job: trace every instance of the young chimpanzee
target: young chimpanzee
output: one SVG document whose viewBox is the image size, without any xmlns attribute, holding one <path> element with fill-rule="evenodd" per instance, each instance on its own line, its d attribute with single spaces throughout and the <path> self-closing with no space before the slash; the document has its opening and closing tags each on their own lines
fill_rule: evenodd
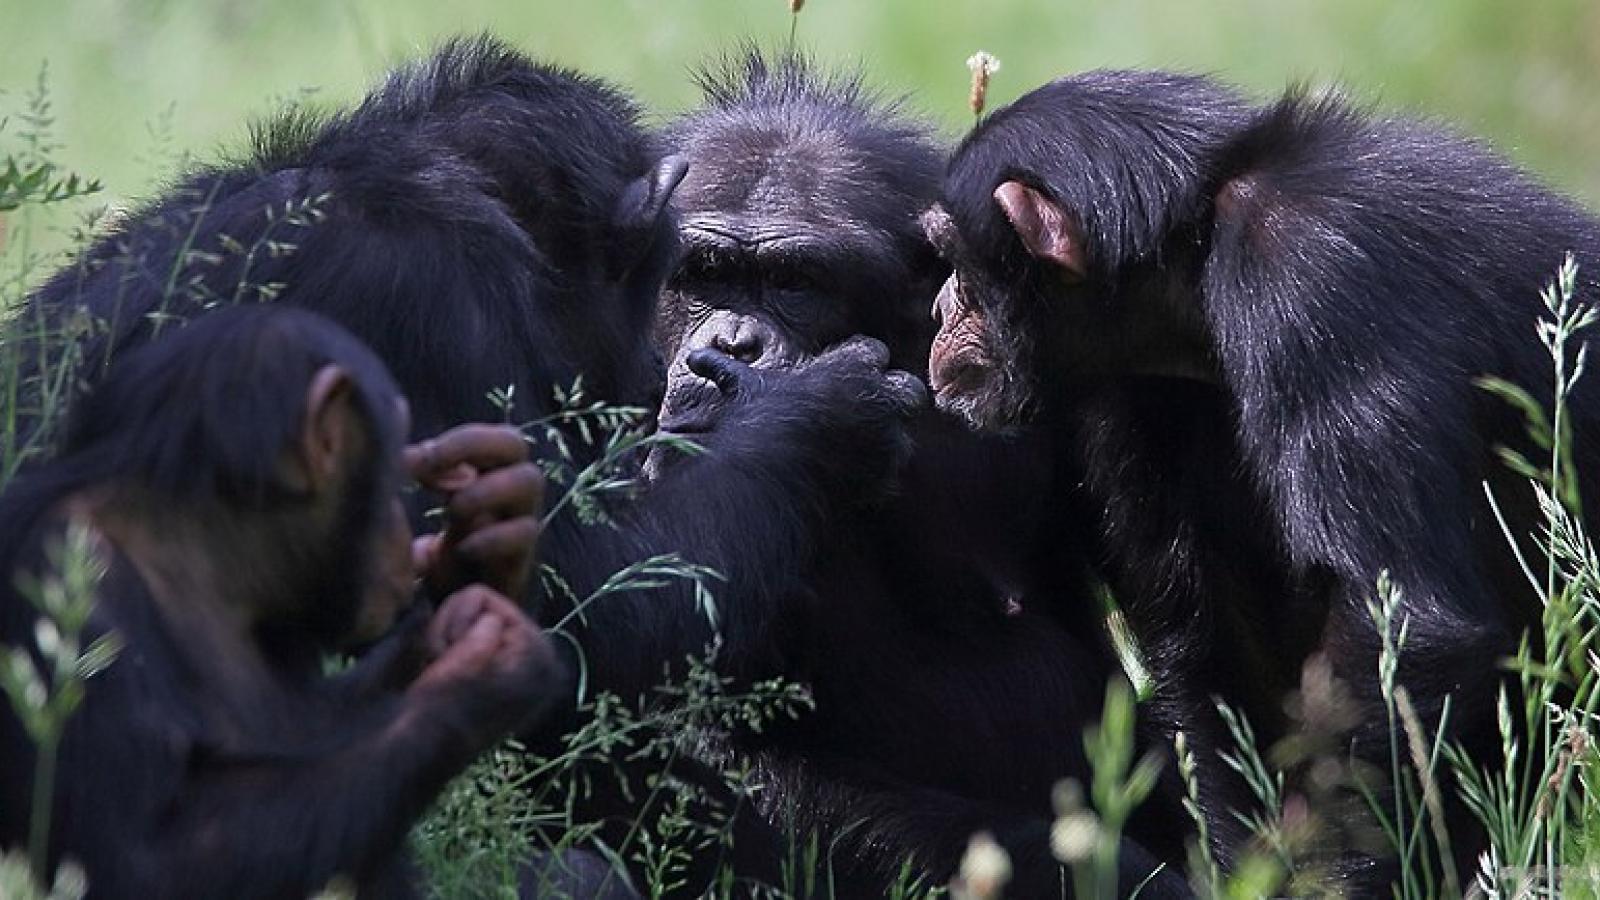
<svg viewBox="0 0 1600 900">
<path fill-rule="evenodd" d="M 1487 478 L 1513 512 L 1528 505 L 1494 459 L 1493 443 L 1520 445 L 1520 424 L 1499 400 L 1473 387 L 1474 375 L 1493 374 L 1549 397 L 1550 362 L 1534 336 L 1541 293 L 1570 249 L 1584 266 L 1583 294 L 1592 297 L 1600 264 L 1600 229 L 1593 218 L 1481 148 L 1433 126 L 1366 115 L 1338 98 L 1294 92 L 1259 110 L 1208 79 L 1155 73 L 1096 72 L 1052 82 L 988 117 L 958 148 L 948 168 L 942 207 L 926 217 L 930 236 L 957 269 L 936 302 L 943 324 L 929 360 L 938 403 L 985 427 L 1010 427 L 1033 415 L 1041 426 L 1075 429 L 1086 465 L 1084 499 L 1104 516 L 1102 534 L 1114 582 L 1150 649 L 1173 728 L 1209 732 L 1207 695 L 1216 691 L 1270 722 L 1306 655 L 1323 651 L 1368 713 L 1353 739 L 1359 757 L 1388 752 L 1377 684 L 1379 636 L 1366 607 L 1383 569 L 1400 585 L 1408 628 L 1399 674 L 1428 723 L 1437 723 L 1443 697 L 1453 695 L 1452 732 L 1475 746 L 1490 734 L 1497 663 L 1531 610 L 1479 483 Z M 1579 431 L 1596 420 L 1596 392 L 1581 384 L 1571 406 Z M 1382 866 L 1353 859 L 1352 874 L 1382 880 Z M 1209 800 L 1217 823 L 1229 819 L 1220 797 Z"/>
<path fill-rule="evenodd" d="M 930 410 L 911 424 L 916 445 L 891 497 L 864 515 L 835 517 L 832 539 L 805 580 L 803 602 L 786 605 L 780 620 L 783 674 L 809 684 L 817 705 L 813 713 L 739 738 L 772 782 L 762 798 L 767 812 L 806 833 L 830 834 L 835 891 L 841 896 L 882 896 L 907 861 L 938 884 L 951 877 L 973 832 L 990 830 L 1010 853 L 1015 869 L 1009 890 L 1019 896 L 1058 895 L 1063 872 L 1049 850 L 1051 787 L 1063 777 L 1089 778 L 1080 732 L 1099 716 L 1108 681 L 1120 675 L 1104 644 L 1101 605 L 1084 589 L 1082 568 L 1061 558 L 1075 531 L 1051 501 L 1057 469 L 1046 441 L 972 434 L 958 420 Z M 725 398 L 690 365 L 696 353 L 718 349 L 754 372 L 780 374 L 854 334 L 881 339 L 897 366 L 922 368 L 934 330 L 927 304 L 948 271 L 925 242 L 916 220 L 937 194 L 943 157 L 925 127 L 848 76 L 828 77 L 800 57 L 745 52 L 701 76 L 706 103 L 665 129 L 667 147 L 690 164 L 674 199 L 685 256 L 663 291 L 657 338 L 671 364 L 659 424 L 665 430 L 705 435 Z M 1133 832 L 1178 863 L 1186 830 L 1182 810 L 1169 806 Z M 1144 880 L 1155 864 L 1129 840 L 1123 858 L 1127 890 Z M 659 477 L 673 473 L 672 451 L 658 447 L 648 466 Z M 1157 881 L 1144 891 L 1150 897 L 1168 887 Z"/>
<path fill-rule="evenodd" d="M 0 644 L 45 652 L 27 585 L 62 576 L 51 569 L 68 534 L 90 546 L 98 572 L 84 642 L 113 633 L 122 647 L 110 666 L 89 679 L 83 705 L 69 721 L 58 751 L 49 855 L 82 863 L 94 897 L 304 897 L 339 879 L 376 896 L 407 896 L 413 887 L 401 843 L 443 784 L 501 737 L 536 720 L 569 686 L 549 642 L 505 594 L 519 594 L 529 574 L 543 481 L 512 430 L 469 425 L 405 449 L 406 404 L 380 361 L 341 328 L 305 310 L 254 305 L 213 312 L 118 359 L 74 409 L 58 456 L 19 477 L 0 500 Z M 35 752 L 10 709 L 0 715 L 0 845 L 19 846 L 29 834 Z M 445 532 L 412 542 L 398 492 L 407 465 L 422 484 L 446 495 Z M 384 633 L 399 615 L 406 623 L 352 670 L 332 678 L 320 674 L 324 656 Z M 436 615 L 406 612 L 419 574 L 442 602 Z M 491 583 L 465 583 L 469 570 Z"/>
</svg>

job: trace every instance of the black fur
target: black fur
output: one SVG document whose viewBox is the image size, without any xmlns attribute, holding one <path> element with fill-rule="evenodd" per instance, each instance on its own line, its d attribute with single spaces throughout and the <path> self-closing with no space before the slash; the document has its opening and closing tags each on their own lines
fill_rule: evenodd
<svg viewBox="0 0 1600 900">
<path fill-rule="evenodd" d="M 1409 630 L 1399 675 L 1426 722 L 1436 723 L 1444 695 L 1454 694 L 1453 733 L 1476 749 L 1491 744 L 1496 664 L 1535 611 L 1478 485 L 1488 479 L 1522 531 L 1530 526 L 1527 487 L 1507 477 L 1489 450 L 1496 442 L 1524 447 L 1519 420 L 1471 380 L 1493 373 L 1548 399 L 1550 362 L 1534 335 L 1541 293 L 1569 249 L 1584 268 L 1580 294 L 1593 299 L 1600 265 L 1600 231 L 1593 217 L 1531 180 L 1495 155 L 1439 127 L 1365 113 L 1340 98 L 1293 92 L 1260 109 L 1208 79 L 1146 72 L 1095 72 L 1050 83 L 991 116 L 958 148 L 947 173 L 944 202 L 965 247 L 969 295 L 1019 365 L 1041 424 L 1071 422 L 1082 392 L 1168 365 L 1175 354 L 1215 398 L 1200 432 L 1224 426 L 1222 452 L 1205 473 L 1168 449 L 1197 443 L 1181 429 L 1148 450 L 1100 454 L 1094 429 L 1083 431 L 1090 502 L 1106 510 L 1102 530 L 1115 586 L 1158 666 L 1170 725 L 1217 737 L 1204 697 L 1217 691 L 1272 724 L 1299 663 L 1314 649 L 1330 654 L 1336 675 L 1352 686 L 1369 722 L 1354 734 L 1356 755 L 1373 759 L 1388 751 L 1376 681 L 1377 635 L 1365 606 L 1383 569 L 1402 587 Z M 1086 278 L 1074 285 L 1030 257 L 991 195 L 1007 179 L 1031 184 L 1074 216 L 1087 255 Z M 1170 490 L 1135 520 L 1117 510 L 1161 482 L 1148 471 L 1192 471 L 1211 500 L 1187 506 Z M 1219 661 L 1257 653 L 1234 647 L 1240 640 L 1286 662 L 1248 693 Z M 1597 414 L 1594 386 L 1581 384 L 1571 409 L 1581 435 Z M 1375 884 L 1386 876 L 1368 860 L 1350 866 Z M 1214 821 L 1227 826 L 1223 797 L 1209 804 Z M 1147 577 L 1160 552 L 1165 578 Z"/>
<path fill-rule="evenodd" d="M 650 345 L 652 310 L 676 249 L 674 222 L 662 207 L 682 173 L 673 160 L 661 158 L 637 123 L 637 108 L 619 92 L 595 80 L 531 62 L 491 40 L 454 42 L 428 60 L 402 68 L 352 112 L 328 116 L 290 115 L 262 129 L 250 157 L 199 171 L 184 180 L 41 289 L 21 321 L 64 327 L 81 308 L 110 325 L 82 342 L 87 384 L 102 378 L 106 361 L 215 303 L 271 301 L 314 309 L 338 321 L 374 347 L 410 399 L 416 437 L 466 421 L 500 418 L 484 395 L 493 388 L 513 386 L 518 422 L 554 412 L 553 392 L 582 376 L 587 398 L 654 409 L 661 390 L 661 366 Z M 762 672 L 777 653 L 770 632 L 781 598 L 791 597 L 830 516 L 882 481 L 904 439 L 896 416 L 908 397 L 870 353 L 837 353 L 783 378 L 755 377 L 724 366 L 727 402 L 706 451 L 612 512 L 618 528 L 581 527 L 573 515 L 558 516 L 542 536 L 540 552 L 581 599 L 627 564 L 675 551 L 728 576 L 718 589 L 722 667 L 731 672 Z M 675 581 L 664 588 L 611 595 L 573 624 L 591 690 L 612 690 L 631 701 L 714 638 L 689 584 Z M 567 597 L 534 598 L 546 623 L 571 612 Z M 310 211 L 289 222 L 282 211 L 309 201 Z"/>
<path fill-rule="evenodd" d="M 351 631 L 369 566 L 361 556 L 399 485 L 400 395 L 379 360 L 340 328 L 303 311 L 253 306 L 207 314 L 163 342 L 127 353 L 76 407 L 58 458 L 20 475 L 0 500 L 0 645 L 31 648 L 36 666 L 44 663 L 34 641 L 36 610 L 19 588 L 22 575 L 51 576 L 51 554 L 69 517 L 99 519 L 69 504 L 111 503 L 111 516 L 150 512 L 133 527 L 156 547 L 192 536 L 194 526 L 215 529 L 216 540 L 197 550 L 196 570 L 237 572 L 232 595 L 193 595 L 149 583 L 115 533 L 96 530 L 98 555 L 106 566 L 80 646 L 112 633 L 122 648 L 107 670 L 94 675 L 58 746 L 50 857 L 76 859 L 87 871 L 91 897 L 276 897 L 316 893 L 338 874 L 384 896 L 410 896 L 412 885 L 403 839 L 445 783 L 514 724 L 509 718 L 489 730 L 475 715 L 478 700 L 430 706 L 424 722 L 377 668 L 404 656 L 386 649 L 337 680 L 320 677 L 321 653 L 339 649 Z M 308 385 L 330 363 L 350 375 L 368 442 L 346 491 L 331 540 L 316 536 L 303 491 L 284 481 L 280 461 L 301 439 Z M 36 750 L 8 705 L 0 715 L 0 843 L 13 848 L 27 843 Z M 255 612 L 260 580 L 278 588 L 252 639 L 217 647 L 212 629 L 221 618 Z M 517 721 L 528 721 L 560 688 L 550 671 L 543 686 L 531 682 L 496 700 Z M 281 531 L 277 544 L 253 548 L 264 558 L 295 568 L 250 573 L 251 549 L 224 544 Z M 419 620 L 414 615 L 390 642 L 405 642 Z"/>
<path fill-rule="evenodd" d="M 1080 731 L 1097 717 L 1116 664 L 1103 643 L 1100 606 L 1085 588 L 1081 563 L 1061 558 L 1074 548 L 1076 525 L 1047 499 L 1062 491 L 1047 442 L 976 436 L 931 411 L 912 428 L 917 445 L 889 501 L 864 516 L 838 517 L 828 551 L 808 573 L 805 597 L 782 622 L 783 672 L 811 685 L 816 711 L 740 741 L 771 782 L 763 802 L 768 815 L 826 840 L 841 896 L 882 896 L 908 858 L 931 884 L 950 879 L 972 834 L 990 830 L 1010 852 L 1017 872 L 1008 890 L 1018 896 L 1055 896 L 1065 872 L 1050 854 L 1051 789 L 1061 777 L 1089 778 Z M 933 333 L 927 304 L 946 271 L 922 240 L 916 219 L 937 192 L 940 156 L 927 129 L 850 78 L 822 75 L 801 58 L 749 52 L 704 79 L 705 104 L 667 127 L 668 148 L 689 160 L 691 172 L 676 197 L 686 255 L 664 294 L 658 332 L 663 353 L 672 359 L 661 427 L 695 430 L 720 398 L 685 362 L 696 352 L 718 347 L 761 371 L 783 371 L 851 333 L 876 337 L 920 369 Z M 1146 831 L 1174 863 L 1181 861 L 1182 812 L 1153 800 Z M 1123 860 L 1127 890 L 1149 874 L 1156 860 L 1128 840 Z M 1148 886 L 1148 895 L 1183 889 L 1176 878 Z M 670 475 L 672 463 L 658 456 L 651 464 Z"/>
</svg>

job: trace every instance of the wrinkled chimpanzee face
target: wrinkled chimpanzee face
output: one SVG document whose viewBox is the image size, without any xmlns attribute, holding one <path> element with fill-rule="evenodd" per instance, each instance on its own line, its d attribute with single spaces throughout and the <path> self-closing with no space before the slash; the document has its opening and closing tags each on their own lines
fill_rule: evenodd
<svg viewBox="0 0 1600 900">
<path fill-rule="evenodd" d="M 980 266 L 949 215 L 937 204 L 921 217 L 925 235 L 953 269 L 933 303 L 933 315 L 939 326 L 928 357 L 929 380 L 938 409 L 960 416 L 978 430 L 999 430 L 1019 424 L 1028 411 L 1034 391 L 1031 342 L 1025 339 L 1031 330 L 1022 321 L 1017 297 Z"/>
<path fill-rule="evenodd" d="M 759 369 L 790 367 L 863 329 L 852 309 L 849 273 L 830 269 L 828 249 L 818 235 L 795 233 L 784 236 L 724 221 L 713 227 L 699 221 L 684 224 L 685 257 L 664 291 L 662 305 L 682 331 L 668 348 L 667 387 L 659 418 L 663 430 L 686 434 L 705 430 L 720 395 L 712 385 L 689 370 L 686 359 L 697 349 L 712 348 Z"/>
<path fill-rule="evenodd" d="M 758 369 L 793 366 L 856 334 L 874 337 L 888 344 L 895 367 L 919 368 L 929 329 L 921 314 L 942 267 L 916 235 L 913 213 L 889 221 L 861 204 L 840 173 L 855 173 L 860 169 L 785 136 L 765 146 L 761 164 L 736 167 L 711 152 L 698 155 L 675 200 L 679 213 L 680 262 L 662 292 L 656 328 L 657 344 L 667 361 L 667 389 L 658 420 L 663 431 L 686 434 L 707 430 L 723 398 L 711 383 L 691 372 L 686 361 L 695 350 L 716 349 Z"/>
<path fill-rule="evenodd" d="M 921 218 L 925 235 L 954 270 L 934 305 L 940 325 L 929 359 L 930 380 L 939 408 L 962 416 L 974 427 L 993 430 L 1016 426 L 1047 404 L 1049 393 L 1081 383 L 1133 375 L 1180 378 L 1214 383 L 1219 379 L 1209 334 L 1191 284 L 1194 253 L 1175 246 L 1160 258 L 1117 264 L 1101 259 L 1099 269 L 1090 266 L 1091 253 L 1076 212 L 1028 181 L 1004 180 L 991 190 L 983 188 L 984 208 L 959 221 L 938 204 Z M 946 188 L 992 184 L 993 173 L 962 172 Z"/>
</svg>

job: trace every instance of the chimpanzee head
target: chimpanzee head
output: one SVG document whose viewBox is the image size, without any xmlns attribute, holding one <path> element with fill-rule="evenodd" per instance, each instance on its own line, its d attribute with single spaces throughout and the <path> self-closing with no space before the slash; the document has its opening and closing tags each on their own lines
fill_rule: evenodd
<svg viewBox="0 0 1600 900">
<path fill-rule="evenodd" d="M 532 61 L 490 39 L 454 41 L 424 60 L 401 66 L 353 111 L 323 116 L 293 110 L 258 126 L 248 156 L 196 172 L 94 247 L 83 264 L 66 269 L 40 291 L 36 303 L 62 317 L 81 307 L 110 327 L 91 340 L 83 358 L 101 362 L 222 301 L 269 300 L 311 308 L 337 321 L 377 352 L 406 390 L 418 436 L 503 414 L 486 397 L 493 390 L 513 385 L 519 419 L 536 418 L 554 407 L 553 388 L 568 388 L 581 374 L 588 399 L 654 408 L 662 391 L 662 368 L 650 332 L 660 288 L 675 259 L 678 237 L 668 203 L 686 168 L 680 160 L 661 157 L 626 95 L 599 80 Z"/>
<path fill-rule="evenodd" d="M 318 315 L 284 306 L 249 304 L 211 312 L 119 357 L 94 389 L 74 405 L 59 457 L 44 468 L 62 495 L 96 490 L 132 528 L 194 541 L 189 563 L 208 571 L 223 569 L 233 595 L 219 599 L 244 607 L 261 629 L 329 648 L 381 634 L 411 597 L 410 530 L 399 499 L 402 443 L 408 426 L 405 402 L 382 363 L 354 337 Z"/>
<path fill-rule="evenodd" d="M 536 62 L 493 38 L 453 40 L 427 58 L 399 68 L 349 116 L 336 122 L 329 132 L 368 147 L 375 137 L 388 132 L 426 147 L 432 163 L 459 161 L 482 193 L 502 206 L 532 242 L 529 267 L 539 283 L 521 299 L 534 307 L 524 317 L 537 326 L 518 336 L 551 382 L 564 387 L 581 372 L 593 396 L 613 402 L 654 406 L 661 389 L 660 362 L 649 341 L 659 291 L 677 257 L 676 227 L 668 203 L 687 170 L 680 158 L 662 155 L 640 123 L 640 109 L 626 93 L 604 81 L 564 68 Z"/>
<path fill-rule="evenodd" d="M 1248 118 L 1249 107 L 1234 94 L 1206 79 L 1165 73 L 1098 71 L 1059 80 L 1034 91 L 984 120 L 954 153 L 947 169 L 942 201 L 922 217 L 924 232 L 954 270 L 933 304 L 940 323 L 928 364 L 937 404 L 981 428 L 1015 426 L 1035 410 L 1041 390 L 1062 382 L 1132 371 L 1207 377 L 1211 357 L 1198 305 L 1193 296 L 1194 269 L 1203 254 L 1217 152 Z"/>
<path fill-rule="evenodd" d="M 662 294 L 656 341 L 670 361 L 662 417 L 667 429 L 697 430 L 696 413 L 715 401 L 716 393 L 686 365 L 694 351 L 712 347 L 757 368 L 791 365 L 856 333 L 876 337 L 890 347 L 892 367 L 920 370 L 930 333 L 926 302 L 945 271 L 918 231 L 916 216 L 935 197 L 940 156 L 925 127 L 872 95 L 855 77 L 826 77 L 795 55 L 770 60 L 753 50 L 700 77 L 706 103 L 667 129 L 668 149 L 690 162 L 689 172 L 673 201 L 679 213 L 682 260 Z"/>
</svg>

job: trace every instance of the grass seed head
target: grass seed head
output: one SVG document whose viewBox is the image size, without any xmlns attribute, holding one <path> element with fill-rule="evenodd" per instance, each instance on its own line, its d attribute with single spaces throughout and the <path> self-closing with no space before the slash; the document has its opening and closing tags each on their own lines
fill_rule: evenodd
<svg viewBox="0 0 1600 900">
<path fill-rule="evenodd" d="M 981 115 L 985 107 L 990 78 L 1002 68 L 999 59 L 986 51 L 980 50 L 968 58 L 966 64 L 971 74 L 971 84 L 969 98 L 969 108 L 975 117 Z"/>
</svg>

